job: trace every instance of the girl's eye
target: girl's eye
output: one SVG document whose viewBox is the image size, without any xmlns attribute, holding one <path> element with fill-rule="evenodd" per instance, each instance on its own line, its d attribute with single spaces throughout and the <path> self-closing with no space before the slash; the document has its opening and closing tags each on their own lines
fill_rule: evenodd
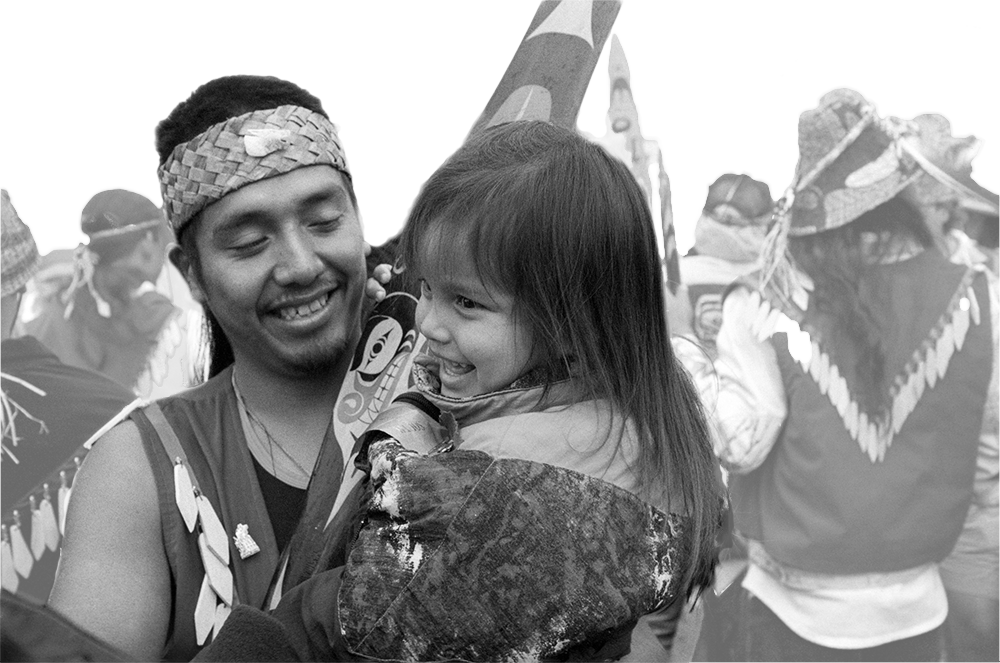
<svg viewBox="0 0 1000 663">
<path fill-rule="evenodd" d="M 481 307 L 478 303 L 464 296 L 458 295 L 456 298 L 456 303 L 460 308 L 467 309 L 475 309 Z"/>
</svg>

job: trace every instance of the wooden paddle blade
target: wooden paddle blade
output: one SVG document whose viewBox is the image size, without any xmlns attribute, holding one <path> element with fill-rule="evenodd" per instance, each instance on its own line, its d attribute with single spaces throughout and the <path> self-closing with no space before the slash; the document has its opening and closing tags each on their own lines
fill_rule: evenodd
<svg viewBox="0 0 1000 663">
<path fill-rule="evenodd" d="M 677 252 L 677 233 L 674 227 L 674 210 L 673 195 L 669 186 L 663 186 L 657 193 L 660 197 L 660 225 L 663 229 L 663 245 L 665 254 L 667 286 L 672 294 L 676 295 L 681 282 L 681 259 Z"/>
<path fill-rule="evenodd" d="M 642 134 L 642 124 L 639 114 L 639 107 L 635 102 L 635 89 L 632 84 L 632 75 L 624 49 L 618 35 L 612 35 L 610 49 L 608 53 L 608 143 L 627 163 L 647 195 L 652 191 L 652 181 Z"/>
<path fill-rule="evenodd" d="M 620 8 L 620 0 L 544 0 L 540 5 L 523 39 L 491 99 L 469 134 L 484 128 L 514 120 L 543 120 L 575 130 L 577 118 L 581 104 L 601 51 Z"/>
</svg>

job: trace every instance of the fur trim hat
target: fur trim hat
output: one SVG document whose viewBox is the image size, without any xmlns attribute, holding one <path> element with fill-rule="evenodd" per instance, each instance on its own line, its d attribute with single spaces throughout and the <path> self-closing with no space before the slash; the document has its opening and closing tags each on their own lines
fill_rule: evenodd
<svg viewBox="0 0 1000 663">
<path fill-rule="evenodd" d="M 837 89 L 823 96 L 818 107 L 802 114 L 799 121 L 799 160 L 792 189 L 791 222 L 788 232 L 790 236 L 804 236 L 840 227 L 856 219 L 866 212 L 889 200 L 920 176 L 921 171 L 914 160 L 900 148 L 890 122 L 880 120 L 873 107 L 857 92 L 847 89 Z"/>
<path fill-rule="evenodd" d="M 2 236 L 0 236 L 0 259 L 2 263 L 0 282 L 3 297 L 17 292 L 28 282 L 37 270 L 40 262 L 40 257 L 30 229 L 22 222 L 11 202 L 7 190 L 0 190 L 0 223 L 2 223 Z"/>
</svg>

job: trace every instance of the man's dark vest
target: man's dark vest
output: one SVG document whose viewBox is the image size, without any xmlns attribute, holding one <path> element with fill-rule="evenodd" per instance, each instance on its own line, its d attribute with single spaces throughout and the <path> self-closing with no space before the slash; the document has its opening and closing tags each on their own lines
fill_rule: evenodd
<svg viewBox="0 0 1000 663">
<path fill-rule="evenodd" d="M 761 466 L 747 475 L 733 477 L 732 487 L 737 527 L 751 538 L 761 541 L 769 554 L 782 564 L 812 572 L 842 574 L 896 571 L 943 559 L 951 550 L 961 530 L 969 504 L 985 400 L 993 365 L 990 300 L 986 276 L 927 251 L 913 259 L 874 268 L 872 282 L 885 305 L 876 313 L 883 332 L 889 400 L 881 429 L 856 407 L 853 349 L 834 333 L 835 320 L 813 311 L 803 313 L 766 295 L 761 307 L 768 308 L 772 302 L 800 327 L 771 334 L 787 397 L 788 415 L 774 448 Z M 803 357 L 803 340 L 812 351 Z"/>
</svg>

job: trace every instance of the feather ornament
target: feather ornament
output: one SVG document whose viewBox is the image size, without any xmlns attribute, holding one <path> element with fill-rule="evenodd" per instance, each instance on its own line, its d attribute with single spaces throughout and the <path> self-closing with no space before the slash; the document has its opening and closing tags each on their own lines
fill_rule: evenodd
<svg viewBox="0 0 1000 663">
<path fill-rule="evenodd" d="M 11 542 L 6 524 L 2 528 L 2 536 L 0 536 L 0 585 L 6 590 L 12 593 L 16 593 L 20 582 L 15 569 Z"/>
<path fill-rule="evenodd" d="M 859 427 L 859 411 L 857 402 L 855 400 L 851 399 L 847 412 L 844 418 L 852 438 L 853 439 L 857 440 Z"/>
<path fill-rule="evenodd" d="M 967 295 L 970 305 L 969 311 L 972 322 L 976 325 L 980 325 L 980 307 L 974 291 L 970 286 L 967 291 Z"/>
<path fill-rule="evenodd" d="M 203 531 L 198 538 L 198 543 L 205 572 L 212 589 L 218 597 L 228 605 L 233 605 L 233 578 L 228 566 L 210 549 L 206 536 Z"/>
<path fill-rule="evenodd" d="M 231 613 L 232 608 L 224 603 L 218 603 L 215 612 L 215 620 L 213 629 L 213 637 L 218 637 L 220 631 Z"/>
<path fill-rule="evenodd" d="M 819 379 L 818 381 L 821 393 L 825 395 L 829 394 L 829 389 L 830 367 L 831 363 L 829 357 L 825 352 L 820 352 Z"/>
<path fill-rule="evenodd" d="M 221 522 L 210 502 L 202 493 L 196 498 L 200 523 L 208 546 L 224 565 L 229 565 L 229 539 Z"/>
<path fill-rule="evenodd" d="M 35 496 L 31 495 L 29 498 L 31 518 L 31 537 L 30 547 L 32 556 L 36 561 L 39 560 L 46 549 L 41 513 L 38 508 Z"/>
<path fill-rule="evenodd" d="M 964 344 L 964 340 L 970 325 L 969 304 L 969 300 L 964 297 L 959 301 L 959 305 L 954 312 L 952 320 L 952 324 L 954 329 L 955 344 L 956 350 L 961 350 Z"/>
<path fill-rule="evenodd" d="M 781 316 L 781 311 L 773 307 L 764 320 L 764 324 L 761 325 L 760 330 L 757 334 L 757 339 L 762 343 L 769 339 L 778 325 L 778 320 Z"/>
<path fill-rule="evenodd" d="M 70 497 L 70 489 L 68 482 L 66 471 L 60 471 L 60 487 L 57 492 L 58 514 L 58 521 L 60 534 L 65 534 L 65 526 L 66 514 Z"/>
<path fill-rule="evenodd" d="M 809 334 L 804 331 L 802 333 L 802 338 L 799 342 L 799 364 L 802 368 L 802 373 L 811 373 L 809 369 L 812 364 L 812 342 L 809 338 Z"/>
<path fill-rule="evenodd" d="M 215 625 L 215 616 L 217 600 L 215 594 L 210 586 L 207 574 L 202 582 L 194 612 L 194 616 L 196 636 L 196 641 L 199 646 L 203 645 L 207 640 Z"/>
<path fill-rule="evenodd" d="M 15 509 L 13 513 L 15 523 L 10 528 L 9 532 L 10 536 L 14 569 L 22 578 L 29 578 L 34 564 L 34 559 L 29 548 L 22 531 L 19 512 Z"/>
<path fill-rule="evenodd" d="M 805 312 L 809 307 L 809 291 L 801 286 L 792 290 L 792 303 L 800 309 L 798 310 Z"/>
<path fill-rule="evenodd" d="M 198 510 L 197 494 L 194 489 L 188 469 L 181 458 L 176 458 L 174 467 L 175 502 L 187 528 L 190 534 L 194 531 L 197 522 Z"/>
<path fill-rule="evenodd" d="M 936 384 L 938 376 L 938 371 L 935 344 L 928 344 L 923 361 L 924 367 L 924 374 L 929 387 L 933 388 Z"/>
<path fill-rule="evenodd" d="M 60 539 L 60 533 L 47 482 L 43 487 L 43 496 L 39 508 L 41 515 L 41 522 L 44 535 L 45 546 L 52 552 L 57 552 Z"/>
<path fill-rule="evenodd" d="M 788 323 L 788 353 L 792 356 L 792 360 L 797 364 L 801 356 L 799 352 L 800 343 L 802 339 L 799 336 L 799 324 L 793 320 Z"/>
</svg>

